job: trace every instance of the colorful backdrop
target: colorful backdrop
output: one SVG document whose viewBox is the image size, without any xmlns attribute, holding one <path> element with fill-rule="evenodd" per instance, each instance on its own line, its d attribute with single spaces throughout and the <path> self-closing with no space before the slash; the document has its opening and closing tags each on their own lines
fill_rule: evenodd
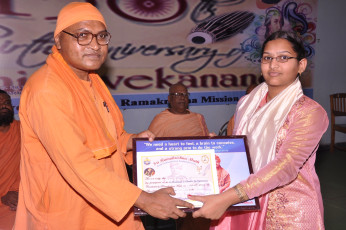
<svg viewBox="0 0 346 230">
<path fill-rule="evenodd" d="M 167 94 L 169 86 L 179 81 L 188 86 L 190 93 L 190 105 L 236 104 L 248 85 L 260 82 L 260 45 L 269 34 L 280 29 L 297 31 L 304 40 L 309 62 L 308 68 L 301 78 L 305 93 L 312 97 L 313 91 L 312 86 L 314 67 L 317 15 L 317 0 L 118 0 L 88 0 L 101 11 L 105 18 L 112 37 L 109 47 L 108 59 L 99 72 L 121 109 L 167 107 Z M 28 77 L 43 64 L 53 45 L 53 33 L 59 10 L 70 1 L 62 0 L 1 0 L 0 5 L 0 88 L 9 92 L 17 111 L 21 91 Z"/>
</svg>

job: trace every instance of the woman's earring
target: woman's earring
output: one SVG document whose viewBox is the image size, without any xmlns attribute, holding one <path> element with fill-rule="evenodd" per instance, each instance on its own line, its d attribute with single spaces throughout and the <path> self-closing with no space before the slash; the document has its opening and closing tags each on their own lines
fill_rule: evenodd
<svg viewBox="0 0 346 230">
<path fill-rule="evenodd" d="M 298 72 L 297 77 L 300 78 L 301 76 L 300 72 L 299 74 Z"/>
</svg>

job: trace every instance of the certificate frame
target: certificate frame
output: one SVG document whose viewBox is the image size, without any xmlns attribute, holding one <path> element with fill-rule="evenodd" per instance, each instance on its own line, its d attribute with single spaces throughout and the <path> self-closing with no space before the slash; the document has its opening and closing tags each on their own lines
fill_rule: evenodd
<svg viewBox="0 0 346 230">
<path fill-rule="evenodd" d="M 188 156 L 199 157 L 199 154 L 207 154 L 210 158 L 210 170 L 213 180 L 210 180 L 210 185 L 209 194 L 218 194 L 219 190 L 223 191 L 236 185 L 241 181 L 246 179 L 253 172 L 246 135 L 235 135 L 231 136 L 217 136 L 211 137 L 207 136 L 167 137 L 156 137 L 153 142 L 149 142 L 147 138 L 133 138 L 133 164 L 132 168 L 133 174 L 133 183 L 140 188 L 148 192 L 154 192 L 144 188 L 159 183 L 156 181 L 151 182 L 147 180 L 161 180 L 160 176 L 155 176 L 155 170 L 162 174 L 162 172 L 172 171 L 171 166 L 165 166 L 163 161 L 178 161 L 183 165 L 192 162 L 187 162 Z M 247 201 L 230 206 L 227 210 L 232 211 L 260 210 L 259 201 L 257 197 Z M 136 216 L 147 215 L 145 211 L 135 207 L 134 212 Z M 196 204 L 194 209 L 190 209 L 181 207 L 184 212 L 193 212 L 201 207 Z M 221 167 L 216 167 L 216 161 L 217 157 L 219 165 L 225 170 L 219 171 Z M 183 184 L 179 183 L 172 187 L 176 189 Z M 213 189 L 215 186 L 215 177 L 218 189 Z M 186 201 L 191 202 L 186 195 Z M 198 162 L 197 168 L 202 163 Z M 228 176 L 230 181 L 226 180 Z M 196 166 L 191 165 L 192 168 Z M 159 169 L 155 167 L 162 167 Z"/>
</svg>

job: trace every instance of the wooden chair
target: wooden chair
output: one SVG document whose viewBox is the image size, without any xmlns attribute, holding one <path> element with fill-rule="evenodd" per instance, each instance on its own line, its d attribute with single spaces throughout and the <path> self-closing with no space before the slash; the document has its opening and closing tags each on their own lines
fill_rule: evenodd
<svg viewBox="0 0 346 230">
<path fill-rule="evenodd" d="M 227 134 L 227 126 L 229 122 L 228 120 L 227 122 L 223 124 L 218 133 L 218 136 L 226 136 Z"/>
<path fill-rule="evenodd" d="M 335 133 L 336 131 L 344 133 L 346 133 L 346 124 L 336 124 L 335 122 L 335 118 L 339 116 L 345 116 L 346 118 L 346 93 L 336 93 L 338 94 L 334 94 L 330 95 L 331 116 L 331 143 L 330 148 L 331 152 L 333 152 L 335 148 L 346 151 L 346 148 L 345 148 L 335 145 Z"/>
<path fill-rule="evenodd" d="M 219 131 L 218 136 L 226 136 L 228 132 L 232 133 L 234 126 L 234 115 L 233 115 L 230 120 L 223 124 Z M 229 129 L 231 130 L 228 130 Z"/>
</svg>

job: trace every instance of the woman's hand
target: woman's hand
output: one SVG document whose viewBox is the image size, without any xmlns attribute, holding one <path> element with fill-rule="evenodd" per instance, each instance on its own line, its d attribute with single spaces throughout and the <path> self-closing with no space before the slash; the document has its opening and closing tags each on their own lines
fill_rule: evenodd
<svg viewBox="0 0 346 230">
<path fill-rule="evenodd" d="M 188 198 L 194 200 L 199 201 L 203 203 L 203 206 L 198 210 L 194 212 L 193 212 L 192 216 L 195 218 L 200 217 L 208 218 L 213 220 L 218 219 L 224 214 L 228 207 L 232 205 L 240 202 L 240 200 L 236 192 L 233 188 L 230 189 L 220 194 L 204 196 L 199 196 L 189 195 Z"/>
</svg>

